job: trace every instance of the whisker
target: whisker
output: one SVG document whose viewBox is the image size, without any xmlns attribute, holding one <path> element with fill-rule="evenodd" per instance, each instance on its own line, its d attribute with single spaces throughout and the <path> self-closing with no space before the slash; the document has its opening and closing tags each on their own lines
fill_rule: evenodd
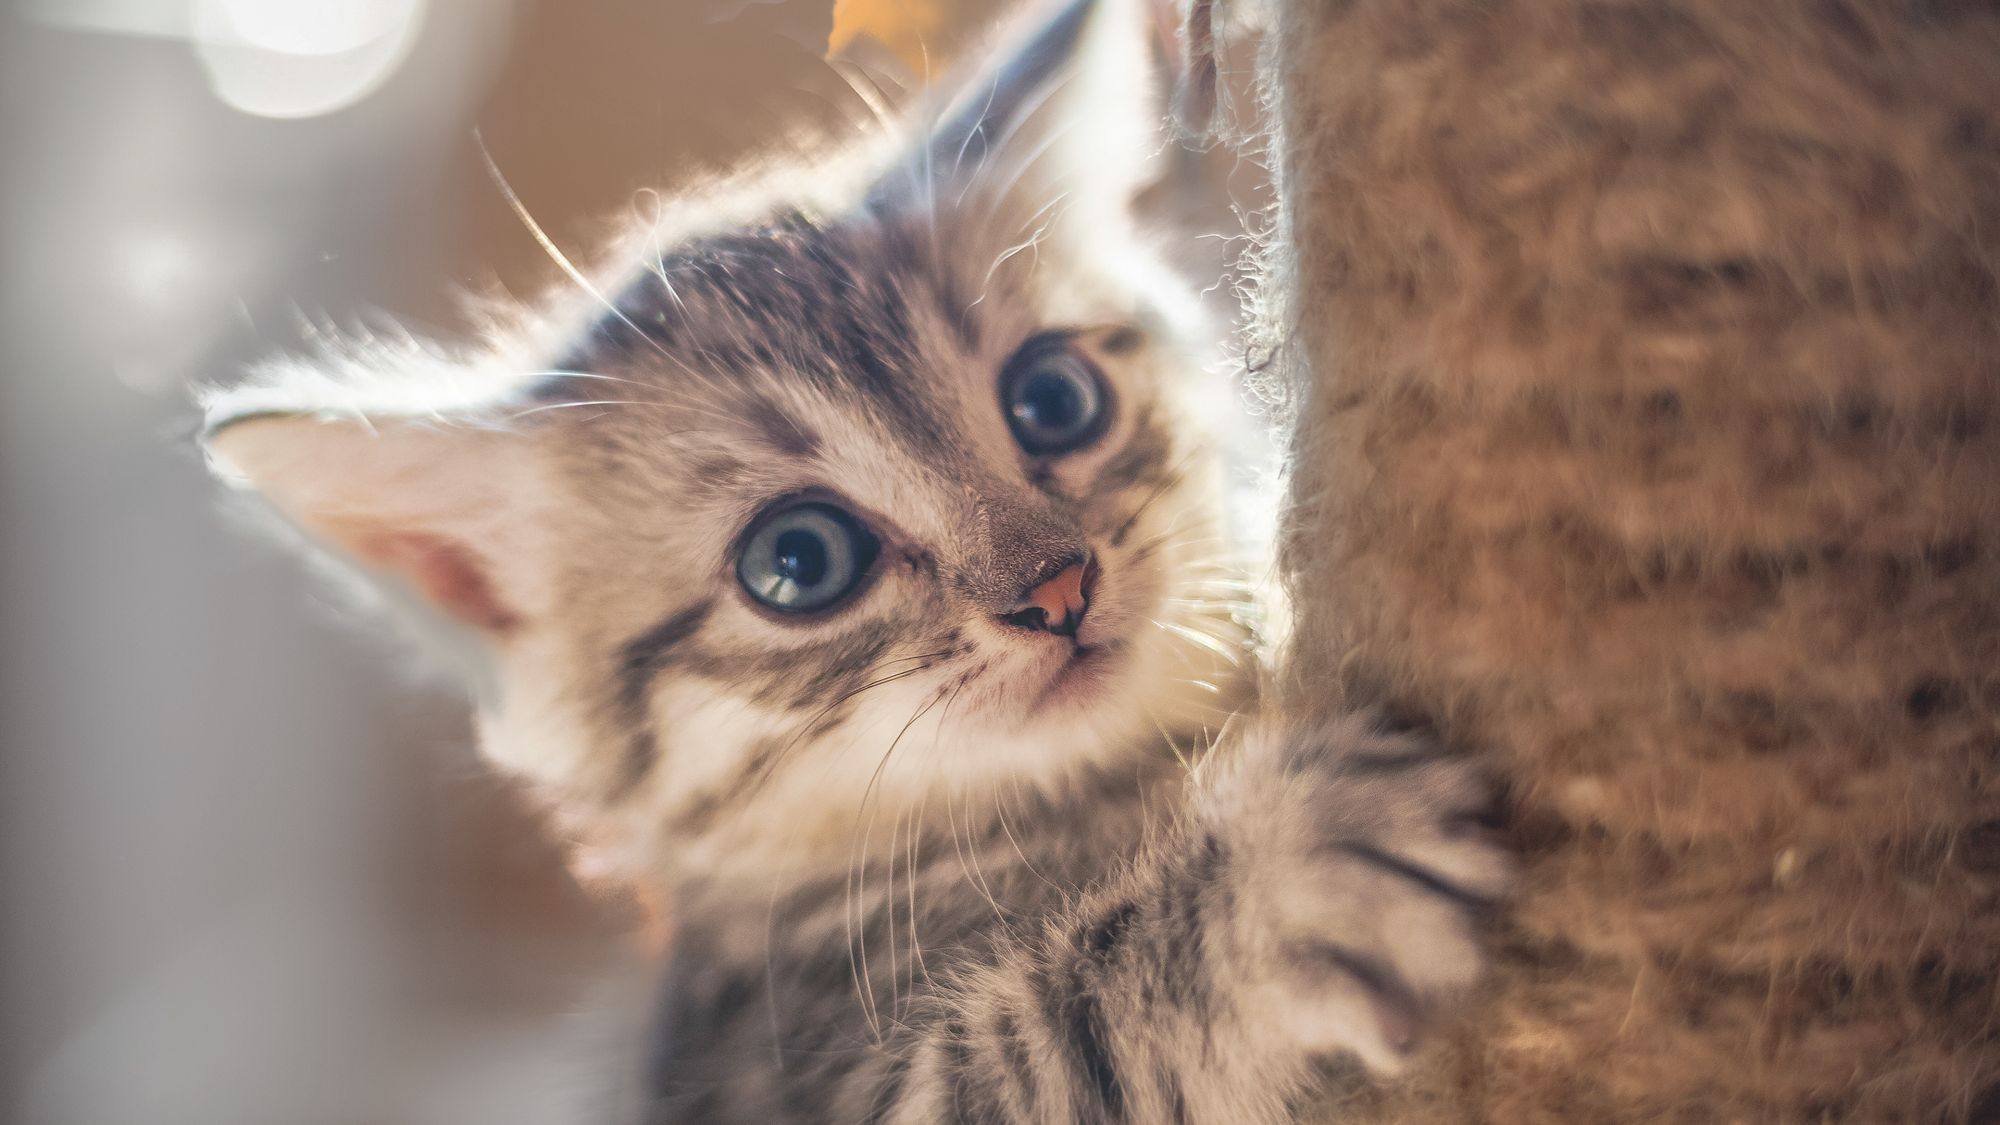
<svg viewBox="0 0 2000 1125">
<path fill-rule="evenodd" d="M 924 781 L 920 788 L 921 795 L 912 817 L 906 878 L 911 954 L 915 974 L 921 974 L 927 986 L 935 987 L 935 982 L 930 973 L 919 936 L 916 886 L 921 840 L 919 828 L 927 824 L 924 814 L 927 808 L 939 760 L 934 756 L 928 760 Z M 940 732 L 949 724 L 952 709 L 969 680 L 961 677 L 955 684 L 946 700 L 938 720 Z"/>
<path fill-rule="evenodd" d="M 1002 251 L 989 266 L 982 280 L 981 293 L 967 307 L 967 313 L 984 301 L 989 294 L 991 282 L 995 274 L 1006 262 L 1020 253 L 1032 250 L 1038 254 L 1038 246 L 1047 236 L 1055 220 L 1053 216 L 1032 233 L 1028 239 Z M 1030 221 L 1044 212 L 1060 204 L 1068 197 L 1064 194 L 1056 197 L 1030 217 Z"/>
<path fill-rule="evenodd" d="M 977 879 L 982 891 L 998 912 L 1005 918 L 1005 908 L 1001 906 L 988 881 L 981 866 L 978 846 L 973 834 L 974 821 L 972 815 L 970 791 L 964 791 L 966 816 L 966 854 L 970 856 L 973 874 Z"/>
<path fill-rule="evenodd" d="M 1169 597 L 1161 600 L 1163 604 L 1184 606 L 1199 610 L 1225 609 L 1239 611 L 1254 611 L 1261 608 L 1256 602 L 1248 600 L 1201 598 Z"/>
<path fill-rule="evenodd" d="M 1025 852 L 1010 826 L 996 790 L 994 796 L 996 818 L 1005 836 L 1025 869 L 1045 884 L 1054 887 L 1058 885 L 1042 873 Z"/>
<path fill-rule="evenodd" d="M 631 407 L 685 413 L 714 419 L 727 423 L 740 424 L 740 420 L 716 411 L 659 401 L 599 399 L 546 403 L 517 411 L 505 416 L 505 421 L 511 422 L 540 413 L 564 409 L 588 407 Z M 684 428 L 673 432 L 675 436 L 693 434 L 727 434 L 732 432 L 732 428 Z"/>
<path fill-rule="evenodd" d="M 857 845 L 861 859 L 857 866 L 854 850 L 850 850 L 848 902 L 856 923 L 851 930 L 850 960 L 857 975 L 857 986 L 862 990 L 861 997 L 871 1030 L 879 1043 L 881 1035 L 879 1013 L 875 1003 L 866 937 L 866 873 L 868 858 L 867 842 L 872 835 L 876 815 L 867 812 L 870 799 L 898 745 L 916 723 L 943 699 L 944 693 L 940 691 L 914 713 L 893 738 L 874 769 L 864 790 L 857 813 L 863 822 Z M 889 918 L 893 952 L 893 912 Z M 890 874 L 893 895 L 893 865 Z"/>
<path fill-rule="evenodd" d="M 882 96 L 880 85 L 868 70 L 851 60 L 843 59 L 826 59 L 825 64 L 855 96 L 873 117 L 876 125 L 886 132 L 897 128 L 894 116 Z M 864 91 L 856 78 L 865 80 L 871 89 Z"/>
<path fill-rule="evenodd" d="M 988 162 L 1001 152 L 1025 126 L 1071 79 L 1066 74 L 1060 81 L 1048 84 L 1020 111 L 1016 112 L 1009 126 L 985 145 L 977 163 L 966 179 L 968 187 L 980 182 Z M 969 132 L 954 164 L 954 176 L 958 175 L 967 146 L 974 135 L 983 130 L 986 111 L 990 110 L 998 90 L 997 81 L 988 92 L 986 107 L 980 115 L 980 124 L 973 132 Z M 964 193 L 958 202 L 963 203 Z"/>
<path fill-rule="evenodd" d="M 626 400 L 584 400 L 548 403 L 518 411 L 507 416 L 507 421 L 514 421 L 537 414 L 555 410 L 599 406 L 659 406 L 663 404 Z"/>
<path fill-rule="evenodd" d="M 976 860 L 968 864 L 967 853 L 973 849 L 969 823 L 965 843 L 961 848 L 956 816 L 949 793 L 945 800 L 949 832 L 959 864 L 968 884 L 978 891 L 992 910 L 996 919 L 1004 926 L 1009 922 L 1006 911 L 995 897 L 982 872 L 978 870 Z"/>
<path fill-rule="evenodd" d="M 1235 664 L 1241 661 L 1243 654 L 1239 649 L 1203 631 L 1174 622 L 1168 622 L 1150 617 L 1146 619 L 1156 626 L 1174 635 L 1179 636 Z"/>
<path fill-rule="evenodd" d="M 651 245 L 653 253 L 650 273 L 659 280 L 663 289 L 682 316 L 684 324 L 689 313 L 688 307 L 673 283 L 665 259 L 666 246 L 658 233 L 666 221 L 667 209 L 664 196 L 656 189 L 642 188 L 638 194 L 652 199 L 654 204 L 652 221 L 641 247 Z"/>
<path fill-rule="evenodd" d="M 487 170 L 502 195 L 529 233 L 551 259 L 572 281 L 663 356 L 681 366 L 685 365 L 606 297 L 570 260 L 533 217 L 494 159 L 479 130 L 475 129 L 473 136 Z"/>
<path fill-rule="evenodd" d="M 976 184 L 989 193 L 988 217 L 1002 204 L 1028 170 L 1041 160 L 1073 126 L 1074 122 L 1065 122 L 1055 128 L 1033 149 L 1023 155 L 1008 174 L 1002 178 L 988 182 L 986 164 L 1001 155 L 1042 109 L 1071 83 L 1073 72 L 1049 84 L 1020 112 L 1015 113 L 1008 127 L 986 147 L 980 161 L 968 179 L 968 186 Z"/>
<path fill-rule="evenodd" d="M 857 915 L 866 908 L 865 879 L 868 849 L 876 814 L 867 812 L 870 799 L 902 737 L 944 694 L 940 692 L 913 714 L 889 744 L 863 792 L 859 812 L 866 815 L 864 831 L 860 839 L 862 863 L 859 869 L 861 879 L 855 888 Z M 890 957 L 891 1010 L 892 1018 L 899 1009 L 900 972 L 896 957 L 894 907 L 895 846 L 896 828 L 892 822 L 892 833 L 888 850 L 887 894 L 884 898 Z M 867 968 L 864 925 L 862 957 L 864 976 Z"/>
<path fill-rule="evenodd" d="M 954 159 L 952 173 L 954 180 L 958 178 L 962 170 L 964 158 L 974 139 L 985 132 L 986 115 L 990 112 L 1000 84 L 996 81 L 988 88 L 986 100 L 972 129 L 967 132 L 960 145 Z M 980 167 L 982 167 L 992 150 L 988 148 L 980 157 Z M 965 191 L 970 189 L 971 183 L 967 182 L 967 189 L 961 191 L 957 203 L 961 206 L 964 201 Z"/>
<path fill-rule="evenodd" d="M 919 663 L 910 667 L 873 679 L 839 696 L 808 718 L 789 741 L 767 761 L 752 783 L 753 788 L 764 784 L 789 755 L 822 719 L 839 707 L 866 692 L 926 671 L 935 666 L 931 663 Z M 901 659 L 935 660 L 951 655 L 947 649 L 918 657 Z M 871 667 L 871 672 L 889 663 L 902 661 L 882 661 Z"/>
<path fill-rule="evenodd" d="M 653 385 L 642 381 L 596 373 L 570 370 L 550 369 L 551 370 L 528 371 L 520 373 L 523 377 L 534 378 L 565 378 L 601 380 L 642 387 L 649 387 Z"/>
</svg>

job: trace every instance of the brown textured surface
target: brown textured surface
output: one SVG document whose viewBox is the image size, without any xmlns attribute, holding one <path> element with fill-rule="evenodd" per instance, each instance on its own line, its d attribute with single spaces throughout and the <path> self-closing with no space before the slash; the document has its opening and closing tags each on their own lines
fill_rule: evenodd
<svg viewBox="0 0 2000 1125">
<path fill-rule="evenodd" d="M 1307 403 L 1289 573 L 1304 605 L 1299 668 L 1341 666 L 1344 682 L 1434 717 L 1452 742 L 1492 757 L 1533 857 L 1491 1008 L 1463 1028 L 1431 1091 L 1408 1090 L 1384 1114 L 1391 1120 L 1582 1121 L 1999 1120 L 2000 797 L 2000 7 L 1970 3 L 1294 0 L 1278 43 L 1297 347 L 1319 375 Z"/>
</svg>

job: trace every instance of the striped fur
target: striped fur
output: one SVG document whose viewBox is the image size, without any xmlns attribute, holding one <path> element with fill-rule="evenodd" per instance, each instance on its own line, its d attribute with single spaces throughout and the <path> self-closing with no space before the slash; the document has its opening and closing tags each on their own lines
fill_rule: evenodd
<svg viewBox="0 0 2000 1125">
<path fill-rule="evenodd" d="M 1469 986 L 1479 964 L 1469 920 L 1504 886 L 1507 865 L 1474 828 L 1484 791 L 1460 765 L 1353 718 L 1320 732 L 1261 733 L 1234 740 L 1190 775 L 1168 761 L 1101 775 L 1065 794 L 967 794 L 941 832 L 913 825 L 897 846 L 811 878 L 781 883 L 695 878 L 681 886 L 682 926 L 652 1073 L 652 1121 L 983 1121 L 1281 1121 L 1327 1059 L 1354 1082 L 1354 1057 L 1390 1071 L 1403 1059 L 1433 1004 Z"/>
</svg>

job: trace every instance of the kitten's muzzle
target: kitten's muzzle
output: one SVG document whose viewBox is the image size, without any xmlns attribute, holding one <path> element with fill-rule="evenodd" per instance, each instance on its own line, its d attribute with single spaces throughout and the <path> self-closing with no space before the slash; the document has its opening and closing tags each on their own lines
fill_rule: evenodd
<svg viewBox="0 0 2000 1125">
<path fill-rule="evenodd" d="M 1074 637 L 1081 626 L 1098 576 L 1096 561 L 1087 555 L 1060 561 L 1055 573 L 1030 585 L 1016 605 L 997 617 L 1004 626 L 1032 633 L 1046 633 L 1064 637 Z"/>
</svg>

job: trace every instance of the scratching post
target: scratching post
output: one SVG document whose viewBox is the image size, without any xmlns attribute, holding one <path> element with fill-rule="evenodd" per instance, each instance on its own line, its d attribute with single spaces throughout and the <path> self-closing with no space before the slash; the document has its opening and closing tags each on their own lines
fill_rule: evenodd
<svg viewBox="0 0 2000 1125">
<path fill-rule="evenodd" d="M 1911 1121 L 2000 1119 L 2000 911 L 2000 8 L 1953 0 L 1289 0 L 1273 40 L 1285 219 L 1271 278 L 1273 330 L 1301 410 L 1286 572 L 1301 609 L 1293 688 L 1306 703 L 1381 698 L 1494 765 L 1529 857 L 1525 890 L 1505 930 L 1493 996 L 1377 1115 L 1395 1121 Z"/>
</svg>

